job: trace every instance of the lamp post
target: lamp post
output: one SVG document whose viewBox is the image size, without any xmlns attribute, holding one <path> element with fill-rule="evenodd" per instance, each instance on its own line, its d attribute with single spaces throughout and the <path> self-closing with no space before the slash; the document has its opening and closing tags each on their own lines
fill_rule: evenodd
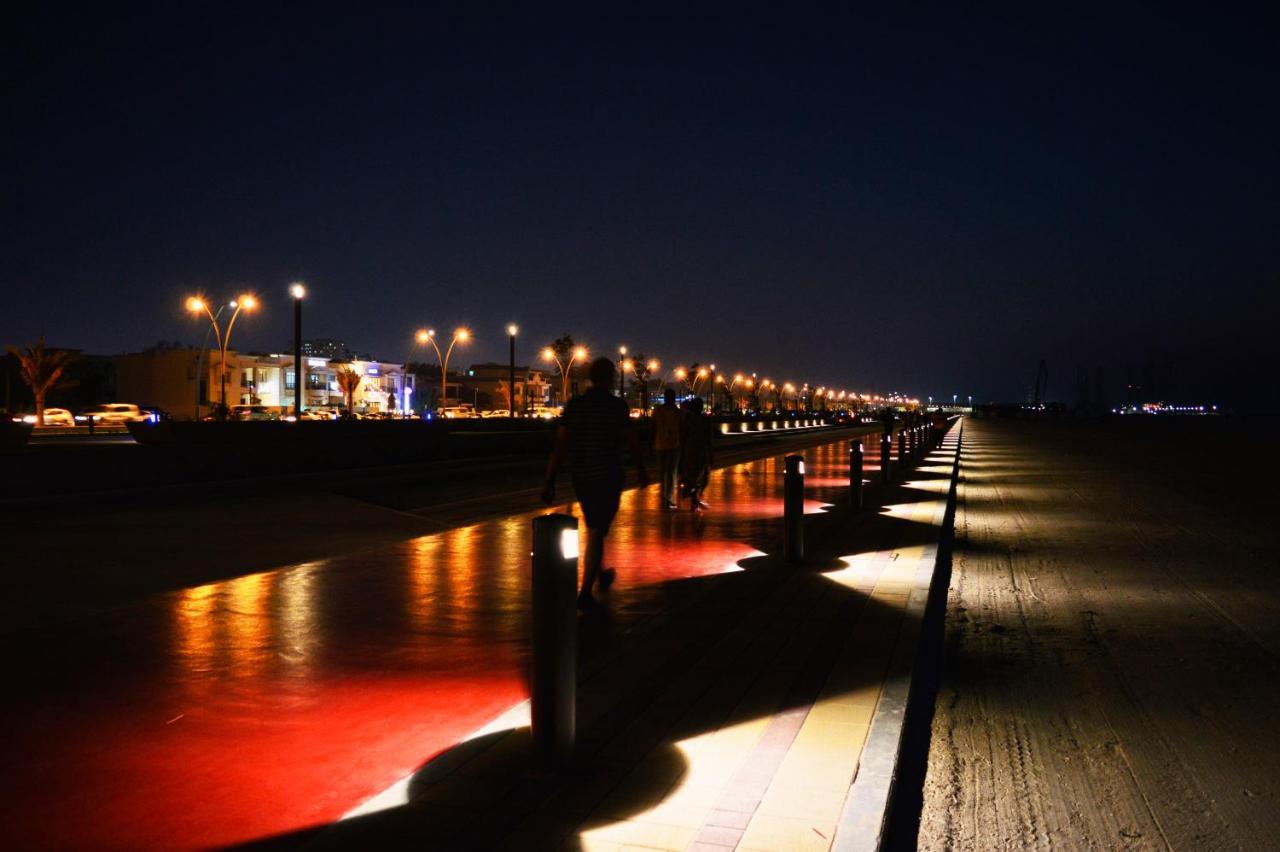
<svg viewBox="0 0 1280 852">
<path fill-rule="evenodd" d="M 625 402 L 625 378 L 627 369 L 629 369 L 629 362 L 627 358 L 627 346 L 621 345 L 619 348 L 619 390 L 620 398 Z"/>
<path fill-rule="evenodd" d="M 217 320 L 222 311 L 221 306 L 216 314 L 211 310 L 207 301 L 199 296 L 190 297 L 185 305 L 191 313 L 203 312 L 209 319 L 219 344 L 220 360 L 219 364 L 220 378 L 220 404 L 224 418 L 227 411 L 226 398 L 226 368 L 225 363 L 231 335 L 237 318 L 242 310 L 255 310 L 258 304 L 256 298 L 250 294 L 243 294 L 237 299 L 229 302 L 225 307 L 232 307 L 233 311 L 224 333 L 219 326 Z"/>
<path fill-rule="evenodd" d="M 206 330 L 206 336 L 197 360 L 196 381 L 195 419 L 199 421 L 202 401 L 201 384 L 204 376 L 203 372 L 205 356 L 209 343 L 209 337 L 217 327 L 217 321 L 227 306 L 226 303 L 219 305 L 217 312 L 212 317 L 210 326 Z M 192 297 L 187 304 L 188 310 L 198 313 L 204 301 L 198 297 Z M 197 302 L 202 304 L 197 306 Z"/>
<path fill-rule="evenodd" d="M 542 358 L 549 363 L 555 363 L 561 372 L 562 384 L 561 405 L 567 403 L 569 391 L 569 377 L 571 368 L 576 361 L 586 360 L 587 354 L 585 347 L 577 346 L 568 352 L 570 356 L 567 361 L 562 361 L 554 348 L 547 346 L 542 351 Z"/>
<path fill-rule="evenodd" d="M 454 333 L 452 340 L 446 350 L 442 353 L 435 339 L 434 329 L 428 329 L 420 330 L 417 334 L 418 343 L 429 343 L 435 351 L 441 366 L 441 394 L 438 409 L 446 408 L 447 396 L 447 365 L 454 347 L 459 342 L 466 343 L 470 337 L 470 332 L 464 328 L 457 328 Z"/>
<path fill-rule="evenodd" d="M 515 347 L 518 328 L 516 324 L 512 323 L 507 326 L 509 341 L 509 419 L 514 419 L 516 414 L 515 356 Z"/>
<path fill-rule="evenodd" d="M 294 300 L 295 305 L 294 314 L 294 388 L 295 394 L 294 413 L 295 419 L 300 419 L 303 408 L 302 401 L 303 394 L 302 371 L 302 304 L 306 293 L 305 286 L 300 282 L 296 282 L 290 286 L 289 291 Z"/>
<path fill-rule="evenodd" d="M 688 375 L 688 371 L 683 367 L 676 367 L 673 371 L 673 375 L 676 380 L 688 387 L 687 379 Z"/>
</svg>

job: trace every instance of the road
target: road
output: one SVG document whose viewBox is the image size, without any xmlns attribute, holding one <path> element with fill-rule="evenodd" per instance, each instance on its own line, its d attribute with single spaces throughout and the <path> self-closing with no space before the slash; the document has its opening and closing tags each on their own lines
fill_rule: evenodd
<svg viewBox="0 0 1280 852">
<path fill-rule="evenodd" d="M 947 623 L 948 660 L 934 718 L 919 844 L 924 849 L 1270 849 L 1280 829 L 1278 790 L 1280 694 L 1280 582 L 1275 522 L 1274 461 L 1266 432 L 1251 432 L 1227 421 L 1067 424 L 970 421 L 966 426 Z"/>
<path fill-rule="evenodd" d="M 4 639 L 13 686 L 0 715 L 13 746 L 0 773 L 3 819 L 9 843 L 22 848 L 196 848 L 256 841 L 327 824 L 524 698 L 528 539 L 531 514 L 526 511 L 350 553 L 129 600 L 10 632 Z M 621 626 L 652 615 L 667 581 L 735 571 L 775 539 L 781 507 L 781 458 L 736 463 L 713 474 L 708 514 L 663 512 L 655 487 L 626 492 L 609 560 L 620 572 L 609 608 Z M 805 509 L 814 513 L 845 489 L 846 435 L 838 442 L 804 450 L 811 470 Z M 207 533 L 253 549 L 254 539 L 233 523 L 205 529 Z M 335 527 L 350 522 L 340 514 L 323 519 Z M 131 544 L 143 559 L 145 542 Z M 868 471 L 877 468 L 873 446 Z"/>
</svg>

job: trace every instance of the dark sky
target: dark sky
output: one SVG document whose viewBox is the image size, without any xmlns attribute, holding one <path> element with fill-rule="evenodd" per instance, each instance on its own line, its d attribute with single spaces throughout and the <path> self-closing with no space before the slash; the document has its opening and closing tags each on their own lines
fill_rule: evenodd
<svg viewBox="0 0 1280 852">
<path fill-rule="evenodd" d="M 1277 31 L 1271 21 L 1222 10 L 1028 4 L 976 18 L 971 4 L 893 11 L 806 12 L 789 3 L 690 17 L 638 5 L 632 14 L 549 13 L 532 4 L 353 4 L 323 13 L 318 4 L 159 3 L 36 4 L 4 23 L 4 205 L 0 342 L 25 342 L 44 332 L 51 344 L 119 353 L 163 339 L 199 340 L 202 331 L 181 309 L 187 293 L 255 290 L 266 305 L 236 328 L 236 348 L 282 350 L 292 337 L 287 282 L 308 282 L 307 336 L 335 336 L 387 360 L 404 359 L 415 327 L 469 325 L 478 337 L 466 359 L 505 358 L 505 323 L 522 325 L 522 356 L 566 330 L 603 353 L 623 342 L 672 364 L 696 360 L 797 381 L 937 396 L 1020 397 L 1047 358 L 1053 395 L 1071 401 L 1076 367 L 1106 364 L 1112 379 L 1150 365 L 1170 392 L 1231 398 L 1260 380 L 1280 280 Z"/>
</svg>

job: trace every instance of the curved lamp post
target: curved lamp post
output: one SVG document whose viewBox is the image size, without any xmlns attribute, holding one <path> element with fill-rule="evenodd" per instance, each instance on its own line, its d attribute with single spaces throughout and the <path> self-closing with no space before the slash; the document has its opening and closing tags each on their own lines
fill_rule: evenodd
<svg viewBox="0 0 1280 852">
<path fill-rule="evenodd" d="M 569 375 L 574 363 L 585 360 L 588 353 L 586 348 L 582 346 L 576 346 L 568 352 L 570 356 L 567 361 L 562 361 L 554 348 L 547 346 L 541 352 L 543 359 L 549 363 L 555 363 L 561 372 L 562 384 L 561 405 L 567 404 L 569 391 Z"/>
<path fill-rule="evenodd" d="M 220 307 L 216 313 L 212 311 L 207 300 L 199 296 L 188 297 L 186 305 L 188 311 L 195 314 L 203 312 L 208 318 L 219 345 L 220 359 L 219 365 L 220 379 L 220 400 L 223 416 L 228 412 L 226 401 L 226 370 L 225 363 L 231 335 L 237 318 L 242 310 L 255 310 L 258 305 L 256 298 L 251 294 L 244 294 Z M 217 322 L 223 310 L 228 307 L 233 310 L 224 333 Z"/>
<path fill-rule="evenodd" d="M 434 329 L 422 329 L 417 332 L 416 339 L 421 344 L 429 343 L 435 351 L 441 366 L 441 392 L 438 410 L 443 410 L 447 399 L 447 370 L 448 362 L 454 347 L 459 342 L 466 343 L 470 338 L 470 333 L 466 328 L 457 328 L 447 349 L 442 353 L 436 341 Z"/>
</svg>

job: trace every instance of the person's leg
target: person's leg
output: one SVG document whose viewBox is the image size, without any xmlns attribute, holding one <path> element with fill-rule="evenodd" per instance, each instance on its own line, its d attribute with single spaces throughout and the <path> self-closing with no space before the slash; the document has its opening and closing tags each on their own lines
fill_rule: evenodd
<svg viewBox="0 0 1280 852">
<path fill-rule="evenodd" d="M 675 503 L 676 495 L 677 450 L 664 450 L 660 452 L 661 478 L 662 498 L 669 505 Z"/>
<path fill-rule="evenodd" d="M 605 547 L 606 530 L 594 528 L 588 528 L 586 546 L 584 554 L 584 571 L 580 599 L 586 599 L 591 598 L 591 591 L 600 575 L 602 567 Z"/>
<path fill-rule="evenodd" d="M 603 592 L 611 585 L 614 578 L 613 570 L 603 571 L 603 564 L 606 536 L 620 505 L 621 481 L 603 484 L 575 485 L 584 519 L 587 525 L 587 541 L 583 556 L 583 576 L 578 605 L 586 612 L 596 603 L 591 590 L 599 581 Z"/>
</svg>

